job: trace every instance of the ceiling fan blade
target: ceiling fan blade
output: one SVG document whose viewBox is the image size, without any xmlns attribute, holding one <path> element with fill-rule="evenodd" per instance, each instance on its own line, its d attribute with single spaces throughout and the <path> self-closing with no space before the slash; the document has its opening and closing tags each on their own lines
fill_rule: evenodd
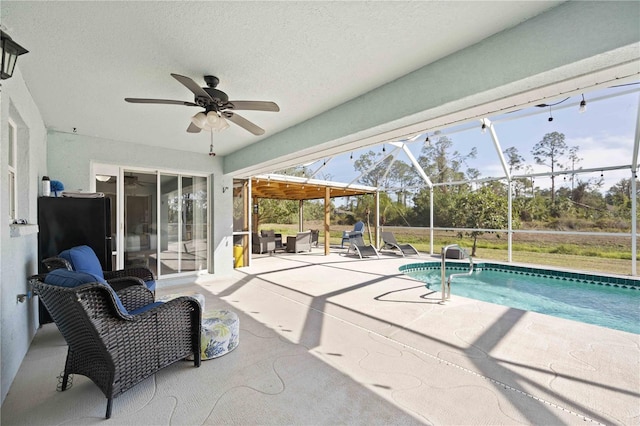
<svg viewBox="0 0 640 426">
<path fill-rule="evenodd" d="M 192 92 L 193 92 L 196 97 L 203 97 L 207 99 L 213 100 L 209 94 L 189 77 L 184 76 L 172 73 L 171 76 L 177 80 Z"/>
<path fill-rule="evenodd" d="M 239 110 L 251 110 L 264 111 L 279 112 L 280 110 L 279 106 L 275 102 L 265 101 L 234 101 L 228 101 L 231 105 L 228 109 Z"/>
<path fill-rule="evenodd" d="M 125 101 L 131 103 L 159 104 L 185 105 L 186 106 L 199 106 L 193 102 L 173 100 L 157 99 L 133 98 L 125 98 Z"/>
<path fill-rule="evenodd" d="M 255 135 L 263 135 L 265 132 L 265 130 L 256 125 L 244 118 L 234 113 L 225 111 L 224 116 L 230 121 L 250 132 Z"/>
<path fill-rule="evenodd" d="M 187 129 L 187 132 L 190 133 L 199 133 L 201 130 L 202 129 L 193 123 L 190 123 L 190 124 Z"/>
</svg>

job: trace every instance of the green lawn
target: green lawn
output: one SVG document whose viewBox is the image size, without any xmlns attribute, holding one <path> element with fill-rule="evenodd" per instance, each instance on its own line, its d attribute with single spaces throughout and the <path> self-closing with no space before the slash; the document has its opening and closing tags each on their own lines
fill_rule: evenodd
<svg viewBox="0 0 640 426">
<path fill-rule="evenodd" d="M 565 268 L 587 271 L 628 275 L 632 273 L 630 238 L 624 238 L 535 234 L 514 234 L 512 258 L 514 262 Z M 476 258 L 485 260 L 508 261 L 507 238 L 497 238 L 495 234 L 483 234 L 478 241 Z M 399 242 L 412 244 L 421 252 L 430 252 L 429 229 L 402 229 L 394 228 L 393 232 Z M 471 253 L 472 242 L 471 238 L 458 238 L 456 233 L 439 231 L 434 234 L 434 253 L 438 254 L 442 247 L 449 244 L 458 244 Z M 263 224 L 259 229 L 272 229 L 284 235 L 295 235 L 299 225 Z M 352 229 L 351 226 L 331 225 L 330 245 L 340 245 L 343 231 Z M 305 229 L 320 229 L 320 242 L 324 241 L 324 233 L 322 223 L 305 223 Z M 369 242 L 368 231 L 365 231 L 365 241 Z M 637 271 L 640 271 L 640 262 L 637 262 Z"/>
</svg>

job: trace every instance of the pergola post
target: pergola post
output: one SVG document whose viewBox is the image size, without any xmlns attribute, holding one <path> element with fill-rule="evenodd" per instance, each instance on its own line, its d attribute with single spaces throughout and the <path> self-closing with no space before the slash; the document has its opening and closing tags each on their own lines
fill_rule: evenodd
<svg viewBox="0 0 640 426">
<path fill-rule="evenodd" d="M 299 218 L 298 222 L 299 224 L 299 228 L 298 232 L 303 232 L 303 218 L 304 214 L 303 207 L 303 199 L 299 200 Z"/>
<path fill-rule="evenodd" d="M 375 222 L 374 233 L 374 245 L 377 249 L 380 245 L 379 234 L 380 228 L 380 192 L 376 190 L 375 195 L 375 219 L 374 224 Z"/>
<path fill-rule="evenodd" d="M 330 188 L 326 186 L 325 190 L 324 205 L 324 236 L 325 234 L 324 243 L 324 254 L 329 256 L 330 252 L 330 193 Z"/>
</svg>

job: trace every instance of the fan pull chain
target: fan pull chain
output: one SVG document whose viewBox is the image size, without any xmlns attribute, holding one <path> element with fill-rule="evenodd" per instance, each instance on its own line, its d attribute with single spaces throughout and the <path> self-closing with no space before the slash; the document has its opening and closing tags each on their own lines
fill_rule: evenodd
<svg viewBox="0 0 640 426">
<path fill-rule="evenodd" d="M 209 156 L 214 156 L 216 155 L 214 151 L 213 150 L 213 130 L 210 132 L 211 136 L 211 140 L 210 147 Z"/>
</svg>

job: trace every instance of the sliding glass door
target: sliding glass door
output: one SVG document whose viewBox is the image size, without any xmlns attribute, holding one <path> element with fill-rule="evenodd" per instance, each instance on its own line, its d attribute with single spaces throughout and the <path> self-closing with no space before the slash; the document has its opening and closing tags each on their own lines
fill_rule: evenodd
<svg viewBox="0 0 640 426">
<path fill-rule="evenodd" d="M 116 245 L 119 269 L 140 266 L 149 267 L 157 278 L 179 274 L 206 271 L 208 267 L 208 181 L 207 177 L 173 173 L 120 169 L 120 173 L 110 172 L 121 177 L 117 190 L 117 208 L 113 209 L 114 218 L 119 224 L 113 229 L 118 231 L 113 240 L 121 243 Z"/>
</svg>

